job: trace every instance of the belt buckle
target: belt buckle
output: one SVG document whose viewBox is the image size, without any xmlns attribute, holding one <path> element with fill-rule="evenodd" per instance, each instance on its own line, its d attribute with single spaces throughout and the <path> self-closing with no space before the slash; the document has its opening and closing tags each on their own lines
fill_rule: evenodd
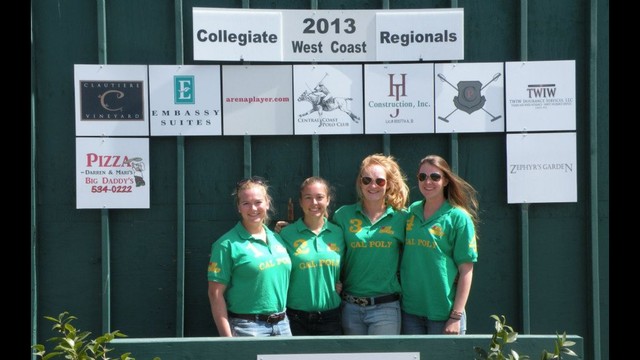
<svg viewBox="0 0 640 360">
<path fill-rule="evenodd" d="M 356 304 L 360 306 L 368 306 L 369 304 L 369 299 L 367 298 L 354 298 Z"/>
<path fill-rule="evenodd" d="M 276 324 L 280 321 L 284 319 L 284 317 L 280 314 L 272 314 L 270 315 L 269 315 L 266 322 L 270 324 Z"/>
</svg>

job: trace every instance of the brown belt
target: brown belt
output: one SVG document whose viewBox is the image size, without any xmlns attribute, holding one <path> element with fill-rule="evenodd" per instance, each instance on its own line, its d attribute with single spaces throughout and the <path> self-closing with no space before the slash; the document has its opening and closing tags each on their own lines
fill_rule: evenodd
<svg viewBox="0 0 640 360">
<path fill-rule="evenodd" d="M 285 312 L 269 314 L 270 315 L 262 314 L 239 314 L 228 311 L 228 316 L 252 321 L 264 321 L 270 324 L 276 324 L 281 321 L 285 318 L 286 314 Z"/>
<path fill-rule="evenodd" d="M 368 306 L 381 304 L 396 301 L 400 299 L 400 295 L 396 293 L 396 294 L 385 295 L 377 297 L 357 297 L 343 293 L 343 299 L 349 303 L 355 304 L 361 306 Z"/>
</svg>

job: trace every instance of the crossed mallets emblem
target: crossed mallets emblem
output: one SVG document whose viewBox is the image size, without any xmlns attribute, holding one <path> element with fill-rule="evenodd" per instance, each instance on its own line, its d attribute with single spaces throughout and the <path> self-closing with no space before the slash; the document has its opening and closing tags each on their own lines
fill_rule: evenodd
<svg viewBox="0 0 640 360">
<path fill-rule="evenodd" d="M 492 82 L 498 79 L 501 75 L 500 73 L 496 73 L 488 83 L 483 86 L 480 81 L 459 81 L 457 87 L 450 83 L 443 74 L 439 73 L 437 76 L 441 81 L 445 82 L 458 91 L 458 96 L 454 97 L 453 101 L 456 108 L 445 117 L 438 116 L 438 119 L 449 123 L 448 117 L 458 110 L 462 110 L 470 114 L 480 109 L 484 111 L 492 117 L 490 121 L 494 121 L 502 117 L 493 115 L 483 108 L 486 101 L 485 97 L 481 95 L 481 91 Z"/>
</svg>

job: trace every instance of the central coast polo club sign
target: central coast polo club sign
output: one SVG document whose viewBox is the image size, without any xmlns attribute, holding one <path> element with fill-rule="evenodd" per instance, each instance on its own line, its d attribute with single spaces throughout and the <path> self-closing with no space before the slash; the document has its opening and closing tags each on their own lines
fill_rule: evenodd
<svg viewBox="0 0 640 360">
<path fill-rule="evenodd" d="M 194 60 L 241 61 L 285 61 L 314 62 L 337 61 L 349 62 L 382 61 L 440 61 L 464 59 L 464 12 L 463 8 L 447 9 L 382 10 L 268 10 L 203 8 L 193 7 L 193 26 Z"/>
</svg>

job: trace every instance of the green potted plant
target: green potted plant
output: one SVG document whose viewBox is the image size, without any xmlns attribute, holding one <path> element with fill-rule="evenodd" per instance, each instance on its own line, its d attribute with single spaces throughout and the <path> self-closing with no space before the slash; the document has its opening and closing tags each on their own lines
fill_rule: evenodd
<svg viewBox="0 0 640 360">
<path fill-rule="evenodd" d="M 557 338 L 555 341 L 555 348 L 553 353 L 548 352 L 547 350 L 543 350 L 542 356 L 541 360 L 560 360 L 564 357 L 561 355 L 565 354 L 571 356 L 578 356 L 572 349 L 568 348 L 576 343 L 567 339 L 566 331 L 561 335 L 557 333 Z"/>
<path fill-rule="evenodd" d="M 475 353 L 475 360 L 528 360 L 531 358 L 527 355 L 520 355 L 513 349 L 507 350 L 507 345 L 516 341 L 518 334 L 511 326 L 507 325 L 505 316 L 490 315 L 495 321 L 495 329 L 490 342 L 489 348 L 485 349 L 481 347 L 474 347 Z M 577 356 L 576 352 L 568 348 L 576 343 L 567 339 L 566 331 L 562 335 L 558 334 L 556 339 L 554 352 L 542 351 L 541 360 L 563 360 L 563 355 L 573 356 Z"/>
<path fill-rule="evenodd" d="M 108 360 L 113 359 L 107 355 L 112 350 L 107 347 L 108 343 L 117 337 L 127 337 L 118 330 L 106 333 L 94 339 L 89 339 L 91 332 L 78 330 L 70 323 L 77 318 L 65 311 L 56 318 L 48 316 L 44 318 L 55 323 L 51 329 L 61 334 L 46 341 L 56 344 L 52 351 L 47 351 L 45 346 L 41 344 L 32 345 L 35 355 L 44 360 L 53 359 L 64 356 L 64 359 L 75 360 Z M 135 360 L 128 351 L 116 359 L 125 360 Z M 154 360 L 161 360 L 155 356 Z"/>
</svg>

